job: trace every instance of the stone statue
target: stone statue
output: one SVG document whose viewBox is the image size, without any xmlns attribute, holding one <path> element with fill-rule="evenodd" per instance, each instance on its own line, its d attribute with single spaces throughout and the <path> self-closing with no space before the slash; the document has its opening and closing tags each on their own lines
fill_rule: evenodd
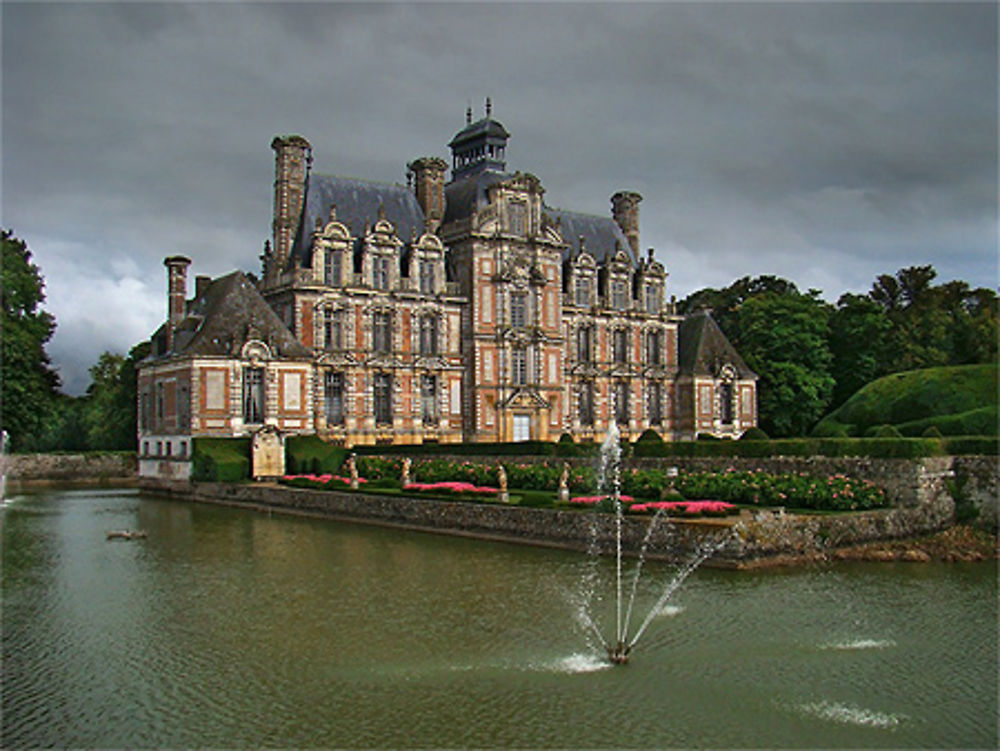
<svg viewBox="0 0 1000 751">
<path fill-rule="evenodd" d="M 359 486 L 359 478 L 356 460 L 356 455 L 352 452 L 347 459 L 350 479 L 350 485 L 351 489 L 357 490 Z"/>
<path fill-rule="evenodd" d="M 410 484 L 411 480 L 410 481 L 411 460 L 408 456 L 403 458 L 402 468 L 401 487 L 404 488 Z"/>
<path fill-rule="evenodd" d="M 568 462 L 564 462 L 562 471 L 559 482 L 558 495 L 559 500 L 563 502 L 568 502 L 569 498 L 569 487 L 568 489 L 569 472 L 570 468 Z"/>
<path fill-rule="evenodd" d="M 501 503 L 509 503 L 508 484 L 507 475 L 503 465 L 498 465 L 497 475 L 498 479 L 499 491 L 498 496 Z"/>
</svg>

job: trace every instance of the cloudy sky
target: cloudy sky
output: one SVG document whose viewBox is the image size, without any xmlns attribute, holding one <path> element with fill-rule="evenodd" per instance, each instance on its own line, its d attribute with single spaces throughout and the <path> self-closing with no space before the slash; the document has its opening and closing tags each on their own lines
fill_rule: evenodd
<svg viewBox="0 0 1000 751">
<path fill-rule="evenodd" d="M 27 242 L 47 281 L 47 308 L 57 317 L 58 331 L 48 347 L 68 393 L 80 393 L 88 383 L 86 370 L 103 350 L 124 351 L 149 335 L 166 315 L 164 256 L 180 253 L 194 259 L 192 275 L 259 269 L 258 255 L 271 230 L 272 136 L 299 133 L 313 142 L 316 172 L 404 183 L 406 162 L 424 154 L 448 157 L 447 142 L 463 125 L 467 105 L 481 117 L 484 97 L 493 97 L 494 115 L 511 131 L 507 167 L 532 172 L 542 180 L 550 206 L 608 215 L 610 195 L 623 188 L 641 192 L 641 245 L 653 248 L 670 273 L 670 293 L 680 298 L 704 286 L 725 286 L 742 275 L 777 274 L 835 300 L 844 291 L 866 292 L 876 275 L 915 264 L 934 264 L 940 280 L 963 279 L 975 286 L 997 285 L 997 6 L 993 3 L 762 3 L 518 4 L 15 3 L 3 1 L 2 12 L 2 224 Z"/>
</svg>

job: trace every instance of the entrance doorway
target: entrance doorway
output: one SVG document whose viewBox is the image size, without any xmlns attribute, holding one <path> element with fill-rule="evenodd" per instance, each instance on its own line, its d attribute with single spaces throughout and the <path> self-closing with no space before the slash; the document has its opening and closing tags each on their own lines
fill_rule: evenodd
<svg viewBox="0 0 1000 751">
<path fill-rule="evenodd" d="M 513 415 L 513 441 L 517 442 L 530 440 L 531 436 L 531 423 L 529 415 Z"/>
</svg>

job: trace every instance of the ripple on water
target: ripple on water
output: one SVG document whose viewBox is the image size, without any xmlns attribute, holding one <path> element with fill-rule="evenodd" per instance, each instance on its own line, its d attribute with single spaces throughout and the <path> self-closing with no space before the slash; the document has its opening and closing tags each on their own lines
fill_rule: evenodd
<svg viewBox="0 0 1000 751">
<path fill-rule="evenodd" d="M 799 709 L 806 714 L 839 724 L 888 730 L 895 729 L 906 719 L 905 715 L 880 712 L 873 710 L 841 703 L 828 701 L 819 701 L 800 705 Z"/>
<path fill-rule="evenodd" d="M 858 650 L 881 649 L 891 648 L 896 646 L 896 641 L 889 639 L 856 639 L 824 644 L 819 648 L 826 650 L 843 650 L 847 651 Z"/>
</svg>

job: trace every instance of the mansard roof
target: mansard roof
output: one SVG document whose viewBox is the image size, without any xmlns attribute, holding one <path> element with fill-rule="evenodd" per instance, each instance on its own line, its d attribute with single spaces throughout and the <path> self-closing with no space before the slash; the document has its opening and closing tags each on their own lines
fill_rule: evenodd
<svg viewBox="0 0 1000 751">
<path fill-rule="evenodd" d="M 377 219 L 380 206 L 384 207 L 386 219 L 395 226 L 396 233 L 404 242 L 408 242 L 411 236 L 418 237 L 424 232 L 425 220 L 423 212 L 412 191 L 403 185 L 367 181 L 351 178 L 325 175 L 311 174 L 308 179 L 305 202 L 297 236 L 291 255 L 301 263 L 309 264 L 312 234 L 318 217 L 324 225 L 328 220 L 331 204 L 336 205 L 337 220 L 346 225 L 354 237 L 363 236 L 366 225 L 373 225 Z"/>
<path fill-rule="evenodd" d="M 547 206 L 542 209 L 552 220 L 558 222 L 563 239 L 569 246 L 564 252 L 564 260 L 571 260 L 580 251 L 580 238 L 583 238 L 584 250 L 594 257 L 600 265 L 604 263 L 620 249 L 625 251 L 634 267 L 637 263 L 631 252 L 631 247 L 617 223 L 611 218 L 556 209 Z"/>
<path fill-rule="evenodd" d="M 201 295 L 187 303 L 186 315 L 175 329 L 173 347 L 169 352 L 157 344 L 166 342 L 166 323 L 153 336 L 154 346 L 151 357 L 180 356 L 239 356 L 244 345 L 251 339 L 265 342 L 275 358 L 308 358 L 312 355 L 294 336 L 262 297 L 254 284 L 239 270 L 211 281 Z"/>
<path fill-rule="evenodd" d="M 680 375 L 706 376 L 717 377 L 721 368 L 728 364 L 735 368 L 739 379 L 756 379 L 756 374 L 750 370 L 707 310 L 700 310 L 685 317 L 678 329 L 679 342 L 678 365 Z"/>
<path fill-rule="evenodd" d="M 554 222 L 558 222 L 563 239 L 569 245 L 564 252 L 564 260 L 571 260 L 579 251 L 580 236 L 584 238 L 584 247 L 599 263 L 603 263 L 620 249 L 625 251 L 634 267 L 638 262 L 633 256 L 627 238 L 613 218 L 575 212 L 543 206 L 543 212 Z M 446 203 L 444 224 L 469 217 L 474 212 L 486 207 L 489 202 L 489 187 L 514 178 L 514 174 L 491 171 L 485 171 L 451 182 L 445 186 Z"/>
</svg>

